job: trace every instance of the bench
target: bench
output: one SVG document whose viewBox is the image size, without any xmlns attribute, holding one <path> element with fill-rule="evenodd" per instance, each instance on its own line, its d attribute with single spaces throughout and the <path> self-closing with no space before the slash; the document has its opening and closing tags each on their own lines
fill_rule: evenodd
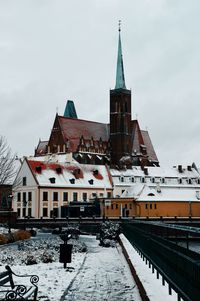
<svg viewBox="0 0 200 301">
<path fill-rule="evenodd" d="M 0 300 L 18 300 L 16 301 L 29 300 L 36 301 L 37 299 L 38 288 L 36 284 L 39 280 L 39 277 L 36 275 L 18 275 L 14 273 L 8 265 L 4 267 L 7 270 L 1 273 L 0 274 Z M 14 281 L 16 277 L 20 279 L 24 279 L 25 281 L 25 277 L 29 277 L 30 282 L 28 285 L 20 284 L 15 283 Z"/>
</svg>

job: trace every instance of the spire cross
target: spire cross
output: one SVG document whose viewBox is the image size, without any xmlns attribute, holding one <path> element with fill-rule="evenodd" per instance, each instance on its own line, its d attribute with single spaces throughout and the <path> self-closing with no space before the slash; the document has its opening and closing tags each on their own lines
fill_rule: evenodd
<svg viewBox="0 0 200 301">
<path fill-rule="evenodd" d="M 118 30 L 120 33 L 121 29 L 121 20 L 119 20 L 118 23 L 118 28 L 119 26 Z"/>
</svg>

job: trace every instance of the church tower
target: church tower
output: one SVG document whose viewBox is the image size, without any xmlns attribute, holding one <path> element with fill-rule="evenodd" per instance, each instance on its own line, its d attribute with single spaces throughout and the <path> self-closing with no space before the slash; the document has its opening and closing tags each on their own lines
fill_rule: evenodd
<svg viewBox="0 0 200 301">
<path fill-rule="evenodd" d="M 117 62 L 116 79 L 116 84 L 114 89 L 110 91 L 110 143 L 111 149 L 110 153 L 111 157 L 111 165 L 116 165 L 120 166 L 123 162 L 124 159 L 126 162 L 129 156 L 131 163 L 132 145 L 132 139 L 131 116 L 131 90 L 126 89 L 124 72 L 122 52 L 121 38 L 121 34 L 120 21 L 119 23 L 119 29 L 118 52 Z"/>
</svg>

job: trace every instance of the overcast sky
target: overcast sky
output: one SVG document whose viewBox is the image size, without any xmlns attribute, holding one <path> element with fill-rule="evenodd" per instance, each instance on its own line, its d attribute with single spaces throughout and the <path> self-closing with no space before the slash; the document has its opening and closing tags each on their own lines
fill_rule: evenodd
<svg viewBox="0 0 200 301">
<path fill-rule="evenodd" d="M 0 134 L 4 135 L 12 149 L 20 156 L 33 154 L 39 139 L 48 140 L 56 113 L 63 114 L 67 99 L 74 100 L 77 112 L 79 118 L 102 122 L 109 123 L 109 89 L 114 88 L 116 67 L 118 34 L 117 28 L 118 20 L 122 19 L 122 41 L 126 86 L 132 90 L 132 118 L 138 118 L 141 128 L 148 130 L 161 165 L 190 164 L 194 161 L 200 167 L 200 17 L 200 0 L 191 0 L 70 0 L 0 0 Z"/>
</svg>

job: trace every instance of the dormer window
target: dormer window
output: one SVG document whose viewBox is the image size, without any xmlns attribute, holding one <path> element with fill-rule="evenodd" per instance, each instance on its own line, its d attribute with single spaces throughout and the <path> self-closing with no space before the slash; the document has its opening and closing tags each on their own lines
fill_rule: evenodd
<svg viewBox="0 0 200 301">
<path fill-rule="evenodd" d="M 75 179 L 73 178 L 69 180 L 71 184 L 75 184 Z"/>
<path fill-rule="evenodd" d="M 151 182 L 154 183 L 155 183 L 155 178 L 151 178 Z"/>
<path fill-rule="evenodd" d="M 88 180 L 89 184 L 92 185 L 93 185 L 93 181 L 94 183 L 93 179 Z"/>
<path fill-rule="evenodd" d="M 98 170 L 94 170 L 93 173 L 94 175 L 98 175 Z"/>
<path fill-rule="evenodd" d="M 41 166 L 36 166 L 35 171 L 39 173 L 41 173 L 42 169 Z"/>
<path fill-rule="evenodd" d="M 55 184 L 56 180 L 55 177 L 51 177 L 50 179 L 49 177 L 49 180 L 51 184 Z"/>
<path fill-rule="evenodd" d="M 135 181 L 134 177 L 132 177 L 131 180 L 132 183 L 136 182 Z"/>
<path fill-rule="evenodd" d="M 141 177 L 141 182 L 144 183 L 145 183 L 145 178 L 143 177 Z"/>
<path fill-rule="evenodd" d="M 124 182 L 124 177 L 121 177 L 120 180 L 122 182 Z"/>
<path fill-rule="evenodd" d="M 56 170 L 57 174 L 61 174 L 62 172 L 62 168 L 61 167 L 57 167 Z"/>
</svg>

